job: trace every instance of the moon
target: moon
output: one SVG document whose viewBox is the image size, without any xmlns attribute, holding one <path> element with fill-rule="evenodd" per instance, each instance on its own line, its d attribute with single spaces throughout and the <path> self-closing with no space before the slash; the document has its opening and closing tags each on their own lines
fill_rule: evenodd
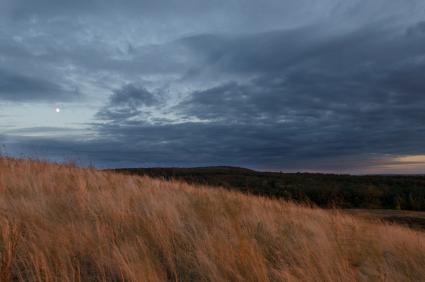
<svg viewBox="0 0 425 282">
<path fill-rule="evenodd" d="M 58 113 L 62 110 L 61 109 L 57 107 L 55 110 L 57 114 Z"/>
</svg>

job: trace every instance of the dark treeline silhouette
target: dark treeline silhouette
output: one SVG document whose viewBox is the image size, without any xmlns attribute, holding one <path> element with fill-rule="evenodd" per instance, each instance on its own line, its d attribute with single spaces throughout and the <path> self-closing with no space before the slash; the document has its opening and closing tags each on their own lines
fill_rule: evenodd
<svg viewBox="0 0 425 282">
<path fill-rule="evenodd" d="M 378 175 L 362 176 L 327 174 L 311 173 L 295 173 L 259 172 L 243 168 L 227 167 L 205 167 L 203 168 L 144 168 L 118 169 L 114 171 L 162 178 L 183 180 L 188 182 L 216 186 L 221 186 L 231 190 L 241 191 L 246 193 L 309 203 L 324 207 L 383 209 L 418 210 L 425 211 L 425 176 L 396 176 Z"/>
</svg>

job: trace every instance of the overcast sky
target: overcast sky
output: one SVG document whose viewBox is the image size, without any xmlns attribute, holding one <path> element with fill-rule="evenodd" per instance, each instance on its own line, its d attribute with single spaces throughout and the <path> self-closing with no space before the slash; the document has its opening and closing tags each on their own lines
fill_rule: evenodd
<svg viewBox="0 0 425 282">
<path fill-rule="evenodd" d="M 112 1 L 96 0 L 0 0 L 0 142 L 3 154 L 51 159 L 55 161 L 71 161 L 103 167 L 232 165 L 267 170 L 366 173 L 425 173 L 425 0 L 264 0 L 260 1 L 250 0 L 140 0 Z"/>
</svg>

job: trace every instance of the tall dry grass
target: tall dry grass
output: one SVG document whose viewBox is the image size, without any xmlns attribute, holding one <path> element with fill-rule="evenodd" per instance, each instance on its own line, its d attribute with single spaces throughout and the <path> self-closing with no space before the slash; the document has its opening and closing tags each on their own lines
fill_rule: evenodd
<svg viewBox="0 0 425 282">
<path fill-rule="evenodd" d="M 203 187 L 195 187 L 179 182 L 170 182 L 48 163 L 1 158 L 0 163 L 0 281 L 257 281 L 419 281 L 425 279 L 425 234 L 401 227 L 369 222 L 339 213 L 304 207 L 289 203 Z"/>
</svg>

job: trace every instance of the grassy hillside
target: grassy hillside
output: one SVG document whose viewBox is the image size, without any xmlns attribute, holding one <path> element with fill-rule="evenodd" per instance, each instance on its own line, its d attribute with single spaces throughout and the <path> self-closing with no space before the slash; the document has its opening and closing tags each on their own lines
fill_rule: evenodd
<svg viewBox="0 0 425 282">
<path fill-rule="evenodd" d="M 167 182 L 156 179 L 39 162 L 11 160 L 2 158 L 0 164 L 0 281 L 250 281 L 422 281 L 425 276 L 425 234 L 402 227 L 370 222 L 334 211 L 308 208 L 285 202 L 203 187 L 193 187 L 182 182 Z"/>
<path fill-rule="evenodd" d="M 416 229 L 425 231 L 425 212 L 421 211 L 409 211 L 391 210 L 369 209 L 347 209 L 343 211 L 350 214 L 368 219 L 379 219 L 385 221 L 399 224 L 407 226 Z"/>
<path fill-rule="evenodd" d="M 322 207 L 358 208 L 375 209 L 392 209 L 425 211 L 425 176 L 362 176 L 304 173 L 288 173 L 260 172 L 242 168 L 222 167 L 207 167 L 203 168 L 148 168 L 120 169 L 115 171 L 133 174 L 170 179 L 178 179 L 197 184 L 220 186 L 235 190 L 257 195 L 262 195 L 301 202 L 310 202 Z"/>
</svg>

